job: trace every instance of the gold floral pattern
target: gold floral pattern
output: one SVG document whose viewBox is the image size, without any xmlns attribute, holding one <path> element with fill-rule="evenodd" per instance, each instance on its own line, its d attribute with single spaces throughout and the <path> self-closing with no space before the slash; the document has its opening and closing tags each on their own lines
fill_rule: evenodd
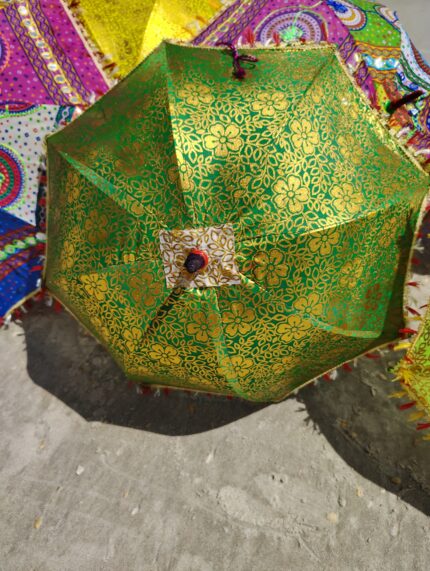
<svg viewBox="0 0 430 571">
<path fill-rule="evenodd" d="M 252 104 L 252 108 L 254 111 L 261 112 L 262 115 L 268 117 L 273 117 L 276 113 L 281 111 L 285 111 L 287 107 L 287 103 L 284 94 L 280 92 L 276 93 L 261 93 L 257 95 L 256 101 Z"/>
<path fill-rule="evenodd" d="M 85 275 L 80 278 L 81 281 L 87 294 L 91 296 L 94 296 L 96 300 L 100 301 L 104 300 L 106 292 L 108 291 L 108 284 L 107 280 L 95 273 L 85 276 Z"/>
<path fill-rule="evenodd" d="M 349 214 L 353 214 L 358 213 L 363 202 L 363 198 L 361 192 L 349 183 L 345 183 L 341 186 L 334 186 L 332 190 L 332 194 L 335 199 L 334 204 L 339 212 L 345 212 Z"/>
<path fill-rule="evenodd" d="M 302 212 L 305 204 L 309 201 L 310 196 L 309 191 L 302 183 L 299 177 L 292 175 L 288 177 L 287 181 L 281 180 L 277 181 L 274 187 L 275 193 L 275 203 L 281 208 L 287 208 L 292 213 L 296 214 Z"/>
<path fill-rule="evenodd" d="M 118 86 L 98 101 L 75 122 L 48 139 L 49 192 L 47 286 L 108 349 L 130 378 L 138 381 L 234 395 L 256 401 L 278 400 L 333 367 L 396 338 L 403 323 L 403 291 L 397 285 L 405 281 L 413 228 L 430 181 L 391 136 L 348 77 L 332 47 L 306 45 L 251 50 L 260 60 L 241 83 L 231 76 L 231 60 L 222 50 L 163 44 Z M 192 276 L 183 276 L 184 260 L 193 247 L 207 251 L 210 265 Z"/>
<path fill-rule="evenodd" d="M 233 337 L 238 334 L 243 335 L 247 334 L 251 329 L 252 323 L 255 317 L 255 313 L 252 309 L 248 308 L 241 302 L 237 302 L 231 304 L 231 310 L 224 313 L 222 318 L 226 335 Z"/>
<path fill-rule="evenodd" d="M 323 256 L 329 255 L 332 251 L 334 246 L 336 246 L 339 242 L 339 231 L 336 229 L 329 229 L 319 235 L 309 241 L 309 246 L 310 250 L 314 253 L 318 252 Z"/>
<path fill-rule="evenodd" d="M 277 329 L 278 332 L 281 336 L 282 340 L 288 343 L 294 341 L 298 341 L 304 338 L 307 334 L 312 325 L 310 321 L 302 318 L 298 315 L 289 315 L 285 323 L 280 324 Z"/>
<path fill-rule="evenodd" d="M 210 134 L 205 137 L 204 142 L 207 150 L 213 150 L 216 157 L 220 158 L 224 158 L 228 156 L 229 152 L 236 152 L 241 148 L 242 142 L 239 129 L 237 126 L 231 123 L 226 126 L 222 124 L 218 123 L 210 127 Z"/>
<path fill-rule="evenodd" d="M 273 286 L 279 285 L 281 278 L 285 278 L 287 274 L 287 268 L 284 261 L 284 256 L 281 250 L 273 249 L 269 253 L 263 252 L 259 252 L 254 258 L 255 269 L 254 270 L 254 274 L 257 280 L 262 281 L 266 281 L 268 285 Z"/>
<path fill-rule="evenodd" d="M 319 137 L 318 132 L 313 129 L 310 121 L 306 119 L 302 119 L 301 121 L 297 120 L 293 120 L 291 124 L 291 129 L 293 133 L 292 138 L 294 145 L 298 148 L 303 150 L 305 154 L 310 154 L 314 152 L 316 146 L 319 142 Z"/>
<path fill-rule="evenodd" d="M 157 361 L 162 365 L 166 366 L 173 365 L 178 365 L 181 361 L 176 349 L 170 346 L 157 343 L 153 345 L 151 350 L 149 352 L 149 357 L 155 361 Z"/>
<path fill-rule="evenodd" d="M 212 338 L 219 338 L 221 331 L 218 318 L 213 314 L 208 315 L 202 312 L 197 312 L 193 317 L 193 321 L 187 324 L 187 331 L 192 335 L 194 335 L 199 342 L 208 342 Z"/>
</svg>

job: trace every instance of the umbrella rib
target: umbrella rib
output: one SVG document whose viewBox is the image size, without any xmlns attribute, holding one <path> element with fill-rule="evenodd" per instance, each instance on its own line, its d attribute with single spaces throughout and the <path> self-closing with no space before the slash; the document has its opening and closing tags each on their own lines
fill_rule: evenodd
<svg viewBox="0 0 430 571">
<path fill-rule="evenodd" d="M 175 124 L 175 116 L 176 110 L 174 102 L 174 93 L 173 80 L 171 76 L 172 72 L 169 59 L 168 52 L 170 44 L 165 43 L 164 45 L 166 62 L 167 69 L 165 77 L 167 94 L 168 115 L 173 137 L 173 144 L 175 152 L 174 157 L 178 172 L 178 178 L 180 189 L 183 199 L 183 203 L 193 226 L 196 224 L 197 217 L 192 198 L 192 196 L 188 193 L 190 200 L 190 205 L 187 204 L 186 195 L 179 170 L 179 166 L 176 153 L 178 146 L 181 153 L 183 155 L 184 145 L 180 131 Z"/>
<path fill-rule="evenodd" d="M 235 236 L 235 243 L 242 243 L 261 238 L 268 238 L 274 235 L 280 237 L 286 235 L 291 238 L 297 238 L 306 235 L 311 235 L 333 229 L 337 229 L 341 227 L 360 222 L 361 220 L 373 217 L 379 213 L 384 212 L 392 208 L 396 208 L 402 201 L 394 201 L 386 207 L 382 207 L 368 211 L 355 218 L 350 218 L 340 223 L 336 222 L 332 223 L 329 225 L 318 228 L 305 229 L 303 232 L 295 233 L 285 227 L 282 231 L 279 227 L 275 231 L 267 233 L 268 234 L 261 233 L 257 235 L 247 236 Z M 262 228 L 261 224 L 259 228 Z"/>
<path fill-rule="evenodd" d="M 118 197 L 116 193 L 117 187 L 113 184 L 105 179 L 91 168 L 63 151 L 59 151 L 59 153 L 64 159 L 67 162 L 100 191 L 121 208 L 137 219 L 139 219 L 127 206 L 126 201 Z M 147 205 L 142 205 L 139 201 L 134 198 L 133 194 L 126 190 L 124 191 L 127 195 L 127 199 L 148 211 L 154 216 L 158 218 L 158 214 L 154 209 Z"/>
</svg>

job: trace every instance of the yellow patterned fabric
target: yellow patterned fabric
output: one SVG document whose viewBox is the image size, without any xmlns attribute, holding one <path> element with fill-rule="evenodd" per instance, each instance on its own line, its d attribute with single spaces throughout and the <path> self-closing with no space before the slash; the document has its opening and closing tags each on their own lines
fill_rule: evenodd
<svg viewBox="0 0 430 571">
<path fill-rule="evenodd" d="M 87 34 L 101 53 L 116 64 L 118 70 L 117 77 L 123 77 L 139 63 L 164 39 L 191 40 L 223 6 L 222 0 L 78 0 L 71 0 L 68 5 L 84 28 Z"/>
<path fill-rule="evenodd" d="M 423 410 L 430 416 L 430 308 L 429 308 L 419 333 L 408 352 L 407 356 L 396 370 L 398 377 L 403 383 L 412 397 Z"/>
<path fill-rule="evenodd" d="M 49 197 L 47 286 L 110 351 L 132 380 L 240 396 L 255 401 L 278 400 L 323 373 L 375 347 L 396 339 L 403 322 L 403 288 L 420 207 L 428 188 L 428 176 L 390 134 L 343 67 L 334 47 L 310 45 L 248 50 L 259 60 L 242 81 L 233 78 L 231 54 L 223 50 L 163 44 L 126 78 L 71 125 L 49 138 Z M 205 275 L 212 281 L 171 284 L 171 277 L 193 249 L 207 249 L 209 260 Z"/>
</svg>

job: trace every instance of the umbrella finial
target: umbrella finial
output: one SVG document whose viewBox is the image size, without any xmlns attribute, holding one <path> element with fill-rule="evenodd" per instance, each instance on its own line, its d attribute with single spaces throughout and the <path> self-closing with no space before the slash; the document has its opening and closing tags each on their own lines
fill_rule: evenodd
<svg viewBox="0 0 430 571">
<path fill-rule="evenodd" d="M 196 249 L 192 249 L 188 255 L 185 261 L 184 266 L 186 270 L 190 273 L 195 273 L 198 271 L 204 269 L 208 265 L 209 261 L 208 255 L 205 251 Z"/>
<path fill-rule="evenodd" d="M 230 50 L 230 54 L 233 59 L 233 76 L 241 80 L 246 77 L 246 70 L 241 66 L 241 62 L 251 62 L 253 63 L 258 62 L 258 58 L 254 56 L 244 54 L 240 55 L 236 47 L 231 43 L 222 42 L 218 42 L 216 45 L 220 46 L 224 45 Z"/>
</svg>

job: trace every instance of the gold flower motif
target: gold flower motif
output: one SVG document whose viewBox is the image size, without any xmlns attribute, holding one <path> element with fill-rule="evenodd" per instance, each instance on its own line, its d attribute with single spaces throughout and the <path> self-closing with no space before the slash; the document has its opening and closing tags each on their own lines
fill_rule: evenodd
<svg viewBox="0 0 430 571">
<path fill-rule="evenodd" d="M 340 135 L 338 138 L 338 142 L 340 151 L 343 157 L 351 162 L 355 165 L 360 164 L 362 158 L 363 152 L 360 146 L 357 145 L 355 139 L 350 133 L 346 135 Z"/>
<path fill-rule="evenodd" d="M 232 336 L 239 334 L 243 335 L 249 332 L 252 329 L 250 324 L 254 320 L 255 314 L 253 310 L 245 307 L 245 305 L 241 302 L 234 302 L 231 306 L 231 311 L 226 311 L 223 315 L 222 319 L 225 326 L 225 331 L 227 335 Z"/>
<path fill-rule="evenodd" d="M 197 312 L 194 316 L 194 322 L 187 324 L 187 329 L 188 333 L 194 335 L 198 341 L 203 342 L 207 342 L 210 338 L 214 338 L 219 337 L 221 330 L 218 321 L 217 317 L 213 314 L 207 314 L 203 312 Z"/>
<path fill-rule="evenodd" d="M 210 127 L 210 134 L 205 137 L 204 143 L 207 150 L 213 150 L 216 157 L 227 157 L 230 150 L 234 152 L 239 150 L 242 144 L 241 138 L 239 136 L 240 132 L 238 127 L 232 123 L 226 126 L 218 123 Z"/>
<path fill-rule="evenodd" d="M 317 85 L 312 87 L 311 92 L 311 97 L 314 103 L 319 104 L 322 100 L 324 96 L 324 91 L 321 85 Z"/>
<path fill-rule="evenodd" d="M 214 101 L 214 97 L 209 87 L 201 84 L 200 83 L 197 89 L 195 83 L 191 83 L 184 86 L 178 93 L 180 98 L 184 99 L 187 104 L 198 107 L 201 104 L 209 105 Z"/>
<path fill-rule="evenodd" d="M 85 289 L 88 294 L 95 297 L 98 301 L 102 301 L 105 297 L 105 295 L 108 290 L 108 284 L 106 279 L 102 277 L 95 273 L 85 276 L 81 276 L 80 280 L 83 284 Z"/>
<path fill-rule="evenodd" d="M 129 281 L 131 295 L 136 303 L 141 303 L 148 307 L 153 305 L 160 294 L 162 290 L 161 284 L 155 281 L 154 280 L 154 276 L 148 272 L 144 272 L 138 276 L 132 276 Z"/>
<path fill-rule="evenodd" d="M 359 259 L 355 259 L 357 260 L 347 262 L 340 271 L 339 282 L 342 287 L 355 287 L 358 281 L 361 277 L 363 273 L 363 262 Z"/>
<path fill-rule="evenodd" d="M 335 185 L 332 190 L 332 196 L 335 198 L 334 205 L 338 211 L 342 213 L 345 212 L 352 215 L 360 211 L 361 206 L 363 203 L 363 198 L 361 192 L 353 187 L 350 183 L 343 183 L 342 186 Z"/>
<path fill-rule="evenodd" d="M 275 374 L 279 375 L 283 374 L 295 364 L 300 360 L 296 357 L 290 356 L 285 356 L 279 361 L 272 365 L 272 370 Z"/>
<path fill-rule="evenodd" d="M 61 265 L 63 268 L 70 269 L 73 267 L 74 263 L 75 248 L 72 243 L 68 242 L 65 242 L 62 253 L 61 260 Z"/>
<path fill-rule="evenodd" d="M 180 357 L 176 349 L 167 345 L 154 344 L 152 348 L 149 352 L 149 357 L 154 360 L 160 362 L 160 364 L 168 366 L 169 365 L 178 365 L 180 362 Z"/>
<path fill-rule="evenodd" d="M 277 111 L 283 111 L 287 108 L 287 104 L 283 93 L 262 93 L 257 96 L 257 100 L 253 102 L 252 107 L 253 111 L 261 111 L 263 116 L 269 117 L 273 117 Z"/>
<path fill-rule="evenodd" d="M 273 248 L 269 253 L 263 252 L 259 252 L 254 258 L 254 262 L 256 265 L 254 272 L 256 279 L 260 281 L 265 280 L 270 285 L 279 285 L 281 278 L 285 278 L 287 274 L 287 267 L 284 261 L 284 257 L 281 251 Z"/>
<path fill-rule="evenodd" d="M 323 306 L 320 302 L 320 298 L 318 294 L 314 293 L 311 293 L 307 296 L 303 296 L 298 298 L 293 304 L 295 309 L 306 314 L 320 315 L 323 311 Z"/>
<path fill-rule="evenodd" d="M 275 200 L 276 204 L 281 208 L 287 208 L 292 213 L 299 213 L 303 211 L 304 205 L 310 198 L 309 192 L 307 188 L 303 186 L 300 178 L 294 175 L 290 175 L 287 180 L 278 180 L 274 187 L 276 193 Z"/>
<path fill-rule="evenodd" d="M 278 324 L 277 331 L 281 336 L 282 340 L 288 343 L 288 342 L 300 340 L 306 336 L 308 332 L 311 327 L 311 322 L 296 315 L 291 315 L 287 317 L 287 322 L 279 325 Z"/>
<path fill-rule="evenodd" d="M 142 331 L 134 326 L 129 329 L 124 329 L 123 335 L 126 341 L 126 346 L 129 352 L 132 353 L 138 350 L 142 337 Z"/>
<path fill-rule="evenodd" d="M 319 142 L 319 136 L 317 132 L 313 130 L 312 125 L 309 120 L 305 119 L 301 121 L 293 120 L 291 124 L 291 129 L 293 133 L 292 138 L 295 147 L 302 148 L 306 154 L 312 154 Z"/>
<path fill-rule="evenodd" d="M 243 357 L 243 356 L 236 355 L 231 357 L 231 363 L 234 369 L 237 376 L 242 378 L 247 376 L 250 372 L 250 369 L 254 366 L 253 359 Z"/>
<path fill-rule="evenodd" d="M 179 151 L 177 151 L 176 156 L 176 164 L 168 170 L 168 175 L 171 182 L 177 182 L 179 177 L 180 186 L 186 191 L 194 189 L 194 183 L 193 179 L 194 175 L 194 170 L 188 162 L 184 159 L 183 154 Z"/>
<path fill-rule="evenodd" d="M 318 252 L 322 255 L 325 256 L 330 254 L 332 250 L 334 245 L 338 244 L 339 240 L 339 232 L 335 229 L 327 229 L 322 233 L 311 239 L 309 243 L 309 248 L 313 253 Z"/>
<path fill-rule="evenodd" d="M 88 232 L 88 237 L 90 242 L 94 244 L 98 242 L 102 242 L 106 239 L 108 234 L 106 228 L 108 225 L 108 219 L 105 215 L 100 213 L 96 210 L 92 210 L 89 214 L 87 219 L 85 222 L 85 228 Z"/>
<path fill-rule="evenodd" d="M 80 191 L 80 186 L 79 175 L 70 170 L 67 176 L 67 202 L 72 203 L 76 201 L 79 197 Z"/>
</svg>

